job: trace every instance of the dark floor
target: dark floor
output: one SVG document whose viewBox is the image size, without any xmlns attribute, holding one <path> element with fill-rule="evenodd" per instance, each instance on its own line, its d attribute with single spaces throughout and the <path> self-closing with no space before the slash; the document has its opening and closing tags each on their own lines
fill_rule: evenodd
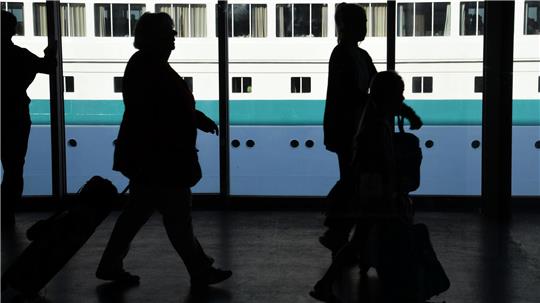
<svg viewBox="0 0 540 303">
<path fill-rule="evenodd" d="M 322 230 L 322 213 L 308 211 L 282 212 L 241 212 L 195 211 L 194 216 L 195 231 L 208 254 L 215 258 L 217 266 L 231 269 L 234 273 L 231 279 L 214 287 L 206 297 L 195 297 L 189 295 L 189 279 L 183 265 L 168 242 L 158 214 L 154 216 L 135 239 L 126 262 L 126 269 L 141 276 L 141 285 L 127 290 L 121 290 L 94 278 L 94 272 L 118 212 L 111 215 L 100 227 L 88 242 L 58 275 L 48 285 L 41 293 L 52 302 L 75 302 L 79 303 L 108 302 L 126 303 L 143 302 L 233 302 L 237 303 L 292 302 L 317 302 L 307 295 L 313 285 L 322 275 L 330 261 L 329 252 L 316 241 Z M 417 213 L 416 221 L 428 224 L 436 252 L 452 283 L 451 288 L 433 301 L 437 302 L 540 303 L 540 214 L 516 214 L 509 228 L 483 223 L 479 215 L 471 213 L 430 213 Z M 368 286 L 360 281 L 356 268 L 344 273 L 335 290 L 344 302 L 369 302 L 377 290 L 375 273 L 370 270 Z M 48 213 L 23 213 L 18 216 L 18 227 L 13 236 L 2 236 L 2 273 L 11 261 L 28 243 L 23 233 L 35 220 L 45 217 Z"/>
</svg>

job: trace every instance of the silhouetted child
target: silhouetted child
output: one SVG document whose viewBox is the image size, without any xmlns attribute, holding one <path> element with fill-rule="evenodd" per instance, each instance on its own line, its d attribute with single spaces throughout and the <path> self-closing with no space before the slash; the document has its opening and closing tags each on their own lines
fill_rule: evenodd
<svg viewBox="0 0 540 303">
<path fill-rule="evenodd" d="M 26 93 L 27 89 L 33 81 L 37 73 L 49 74 L 54 70 L 56 63 L 54 46 L 46 47 L 44 58 L 40 58 L 24 48 L 16 46 L 11 40 L 15 34 L 17 20 L 14 15 L 6 11 L 1 11 L 1 35 L 1 133 L 1 159 L 3 170 L 3 178 L 1 186 L 1 206 L 2 228 L 9 228 L 15 225 L 14 208 L 20 201 L 24 187 L 23 174 L 24 165 L 31 125 L 29 109 L 30 99 Z"/>
<path fill-rule="evenodd" d="M 400 76 L 396 72 L 387 71 L 376 74 L 371 86 L 369 100 L 363 110 L 356 128 L 356 145 L 351 166 L 352 170 L 350 178 L 352 185 L 356 187 L 358 201 L 353 201 L 354 206 L 348 208 L 351 221 L 357 224 L 352 239 L 343 246 L 337 253 L 331 265 L 321 280 L 318 281 L 310 295 L 317 299 L 327 302 L 337 302 L 337 298 L 332 294 L 332 286 L 336 277 L 344 267 L 359 256 L 365 257 L 367 249 L 378 249 L 366 245 L 366 234 L 376 224 L 385 224 L 387 218 L 394 218 L 400 215 L 397 197 L 401 194 L 399 190 L 396 159 L 394 151 L 393 140 L 394 131 L 392 122 L 393 118 L 401 112 L 404 98 L 403 93 L 404 85 Z"/>
</svg>

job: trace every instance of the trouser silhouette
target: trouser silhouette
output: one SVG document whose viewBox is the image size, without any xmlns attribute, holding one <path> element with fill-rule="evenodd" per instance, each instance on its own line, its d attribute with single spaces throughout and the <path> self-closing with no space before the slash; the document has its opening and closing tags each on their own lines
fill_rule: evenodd
<svg viewBox="0 0 540 303">
<path fill-rule="evenodd" d="M 15 206 L 21 201 L 24 185 L 23 176 L 25 157 L 27 152 L 28 142 L 30 132 L 31 124 L 29 115 L 21 117 L 8 117 L 2 114 L 1 147 L 1 159 L 3 171 L 3 177 L 1 187 L 1 203 L 2 223 L 7 224 L 14 219 L 14 212 Z"/>
<path fill-rule="evenodd" d="M 131 181 L 130 186 L 130 201 L 119 217 L 115 225 L 109 241 L 102 257 L 99 268 L 111 271 L 123 270 L 123 260 L 128 253 L 130 244 L 137 233 L 152 215 L 155 210 L 159 211 L 163 217 L 163 223 L 170 241 L 184 263 L 191 277 L 203 275 L 211 268 L 211 260 L 204 252 L 193 231 L 191 212 L 191 192 L 188 187 L 168 186 L 157 184 L 143 184 Z"/>
<path fill-rule="evenodd" d="M 351 173 L 352 169 L 351 165 L 352 159 L 352 154 L 348 151 L 344 151 L 342 152 L 337 152 L 340 175 L 340 178 L 331 190 L 328 195 L 329 204 L 324 225 L 328 227 L 327 234 L 347 241 L 350 233 L 355 224 L 354 220 L 352 220 L 346 215 L 348 211 L 348 205 L 351 194 L 350 192 L 350 188 L 347 184 L 347 176 Z"/>
</svg>

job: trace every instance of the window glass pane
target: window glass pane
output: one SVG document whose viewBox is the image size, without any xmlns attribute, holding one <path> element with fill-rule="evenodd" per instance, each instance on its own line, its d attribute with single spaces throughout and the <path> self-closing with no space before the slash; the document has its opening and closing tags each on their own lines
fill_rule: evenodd
<svg viewBox="0 0 540 303">
<path fill-rule="evenodd" d="M 46 11 L 46 7 L 45 3 L 35 3 L 33 4 L 34 16 L 34 35 L 37 36 L 46 36 L 47 34 L 47 24 Z"/>
<path fill-rule="evenodd" d="M 94 12 L 95 16 L 95 36 L 100 37 L 107 36 L 111 36 L 111 11 L 110 4 L 95 4 L 95 8 Z"/>
<path fill-rule="evenodd" d="M 474 91 L 475 93 L 479 93 L 483 92 L 483 77 L 475 77 L 474 87 Z"/>
<path fill-rule="evenodd" d="M 17 20 L 16 32 L 14 33 L 17 35 L 24 35 L 24 18 L 23 7 L 23 3 L 7 3 L 7 11 L 11 12 L 16 18 Z"/>
<path fill-rule="evenodd" d="M 61 32 L 62 36 L 69 36 L 69 19 L 68 21 L 69 15 L 68 8 L 68 4 L 63 3 L 61 4 L 60 5 L 60 18 Z"/>
<path fill-rule="evenodd" d="M 479 2 L 478 5 L 478 35 L 483 35 L 484 23 L 484 2 Z"/>
<path fill-rule="evenodd" d="M 267 5 L 261 5 L 251 4 L 251 37 L 267 37 Z"/>
<path fill-rule="evenodd" d="M 460 9 L 460 35 L 476 35 L 476 8 L 477 2 L 462 2 Z"/>
<path fill-rule="evenodd" d="M 132 4 L 130 7 L 130 21 L 131 31 L 131 35 L 134 36 L 136 24 L 142 15 L 145 11 L 145 5 L 139 4 Z"/>
<path fill-rule="evenodd" d="M 397 36 L 413 36 L 413 11 L 414 7 L 413 3 L 404 3 L 398 4 L 397 21 Z"/>
<path fill-rule="evenodd" d="M 276 37 L 292 37 L 292 4 L 277 4 L 276 7 Z"/>
<path fill-rule="evenodd" d="M 185 4 L 181 4 L 179 5 L 174 5 L 175 27 L 176 32 L 177 30 L 177 36 L 180 37 L 188 37 L 189 33 L 189 5 Z"/>
<path fill-rule="evenodd" d="M 317 37 L 327 37 L 327 31 L 328 13 L 326 4 L 312 4 L 312 36 Z"/>
<path fill-rule="evenodd" d="M 74 77 L 72 76 L 66 76 L 64 77 L 65 81 L 65 92 L 74 92 Z"/>
<path fill-rule="evenodd" d="M 233 19 L 234 37 L 248 37 L 250 33 L 249 32 L 250 28 L 249 27 L 249 4 L 233 4 Z"/>
<path fill-rule="evenodd" d="M 202 4 L 191 4 L 191 37 L 206 37 L 207 33 L 206 9 L 206 5 Z"/>
<path fill-rule="evenodd" d="M 303 93 L 307 93 L 311 92 L 311 78 L 309 77 L 302 77 L 302 91 Z"/>
<path fill-rule="evenodd" d="M 113 28 L 113 36 L 119 37 L 129 36 L 129 12 L 127 4 L 112 4 Z"/>
<path fill-rule="evenodd" d="M 252 91 L 252 78 L 250 77 L 244 77 L 243 80 L 243 92 L 246 93 L 251 93 Z"/>
<path fill-rule="evenodd" d="M 310 4 L 294 4 L 294 37 L 304 37 L 310 35 L 310 22 L 309 18 L 310 14 Z"/>
<path fill-rule="evenodd" d="M 412 92 L 415 93 L 420 93 L 422 90 L 422 77 L 413 77 L 412 80 Z"/>
<path fill-rule="evenodd" d="M 431 77 L 424 77 L 423 80 L 423 92 L 426 93 L 432 93 L 433 91 L 433 78 Z"/>
<path fill-rule="evenodd" d="M 450 35 L 450 20 L 451 8 L 450 3 L 434 3 L 434 36 L 446 36 Z"/>
<path fill-rule="evenodd" d="M 525 34 L 540 34 L 540 1 L 525 1 Z"/>
<path fill-rule="evenodd" d="M 386 4 L 381 4 L 377 3 L 371 5 L 371 26 L 372 36 L 379 37 L 386 36 L 386 13 L 387 9 Z"/>
<path fill-rule="evenodd" d="M 86 36 L 86 23 L 85 4 L 69 3 L 69 14 L 70 36 L 75 36 L 79 37 L 82 36 Z"/>
<path fill-rule="evenodd" d="M 123 77 L 114 77 L 114 92 L 119 93 L 123 92 L 122 91 L 122 89 Z"/>
<path fill-rule="evenodd" d="M 233 77 L 232 80 L 232 92 L 234 93 L 238 93 L 242 92 L 242 82 L 240 77 Z"/>
<path fill-rule="evenodd" d="M 300 93 L 301 90 L 300 85 L 300 77 L 292 77 L 291 80 L 291 93 Z"/>
<path fill-rule="evenodd" d="M 416 3 L 415 20 L 415 36 L 431 36 L 432 20 L 432 3 Z"/>
</svg>

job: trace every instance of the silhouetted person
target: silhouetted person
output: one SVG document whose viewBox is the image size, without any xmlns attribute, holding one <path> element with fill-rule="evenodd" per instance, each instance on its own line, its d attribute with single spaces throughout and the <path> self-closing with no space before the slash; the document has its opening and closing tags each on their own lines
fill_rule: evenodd
<svg viewBox="0 0 540 303">
<path fill-rule="evenodd" d="M 368 248 L 365 244 L 366 240 L 366 230 L 370 230 L 375 224 L 386 224 L 395 220 L 395 215 L 399 215 L 396 202 L 396 197 L 401 194 L 399 190 L 396 159 L 394 152 L 392 118 L 400 112 L 403 100 L 403 91 L 404 85 L 401 77 L 394 72 L 387 71 L 376 74 L 371 87 L 370 98 L 366 105 L 365 113 L 359 127 L 358 137 L 356 137 L 357 147 L 354 153 L 353 175 L 352 182 L 360 183 L 362 178 L 370 178 L 370 183 L 376 183 L 379 194 L 370 198 L 360 196 L 365 201 L 358 201 L 358 208 L 354 210 L 357 217 L 356 222 L 357 226 L 350 242 L 343 246 L 336 255 L 331 265 L 321 280 L 318 281 L 310 295 L 319 300 L 329 302 L 337 302 L 337 298 L 332 294 L 332 284 L 343 268 L 358 256 L 365 256 Z M 377 251 L 377 247 L 369 247 L 369 249 Z M 350 214 L 354 211 L 349 209 Z M 387 289 L 382 291 L 392 291 Z"/>
<path fill-rule="evenodd" d="M 54 68 L 56 63 L 54 47 L 45 48 L 45 57 L 41 59 L 26 49 L 14 45 L 11 40 L 15 33 L 17 21 L 14 15 L 6 11 L 1 11 L 1 18 L 2 27 L 1 32 L 1 116 L 1 159 L 3 170 L 3 177 L 1 187 L 1 199 L 2 227 L 7 228 L 15 225 L 14 208 L 21 199 L 24 185 L 23 178 L 24 165 L 31 125 L 29 109 L 30 99 L 26 92 L 38 72 L 49 74 Z"/>
<path fill-rule="evenodd" d="M 346 219 L 347 209 L 350 197 L 347 177 L 350 173 L 352 160 L 354 135 L 356 131 L 359 117 L 368 97 L 369 84 L 377 72 L 370 55 L 364 50 L 358 47 L 358 43 L 364 40 L 367 30 L 366 24 L 367 20 L 365 10 L 356 4 L 340 3 L 336 9 L 335 20 L 338 33 L 338 44 L 332 52 L 329 63 L 329 73 L 326 103 L 324 117 L 324 142 L 328 151 L 336 152 L 338 160 L 340 176 L 338 181 L 328 195 L 329 206 L 325 223 L 328 228 L 324 235 L 319 238 L 320 243 L 335 253 L 349 240 L 349 234 L 354 224 L 351 220 Z M 401 114 L 411 122 L 411 129 L 421 128 L 422 123 L 420 119 L 409 106 L 403 105 Z"/>
<path fill-rule="evenodd" d="M 225 280 L 231 276 L 231 272 L 212 268 L 213 260 L 205 254 L 193 232 L 191 213 L 191 188 L 201 179 L 201 169 L 199 165 L 196 146 L 197 128 L 210 133 L 218 133 L 217 125 L 202 113 L 195 109 L 195 100 L 186 83 L 169 65 L 168 59 L 175 46 L 175 34 L 172 20 L 167 13 L 145 13 L 138 22 L 135 31 L 134 47 L 139 49 L 130 59 L 125 70 L 123 81 L 123 95 L 125 110 L 116 142 L 113 169 L 120 172 L 129 179 L 130 189 L 130 201 L 118 218 L 96 273 L 99 279 L 137 283 L 140 278 L 124 270 L 123 261 L 128 252 L 130 243 L 140 229 L 157 209 L 162 215 L 164 225 L 171 243 L 182 259 L 191 277 L 192 287 L 202 287 Z"/>
</svg>

